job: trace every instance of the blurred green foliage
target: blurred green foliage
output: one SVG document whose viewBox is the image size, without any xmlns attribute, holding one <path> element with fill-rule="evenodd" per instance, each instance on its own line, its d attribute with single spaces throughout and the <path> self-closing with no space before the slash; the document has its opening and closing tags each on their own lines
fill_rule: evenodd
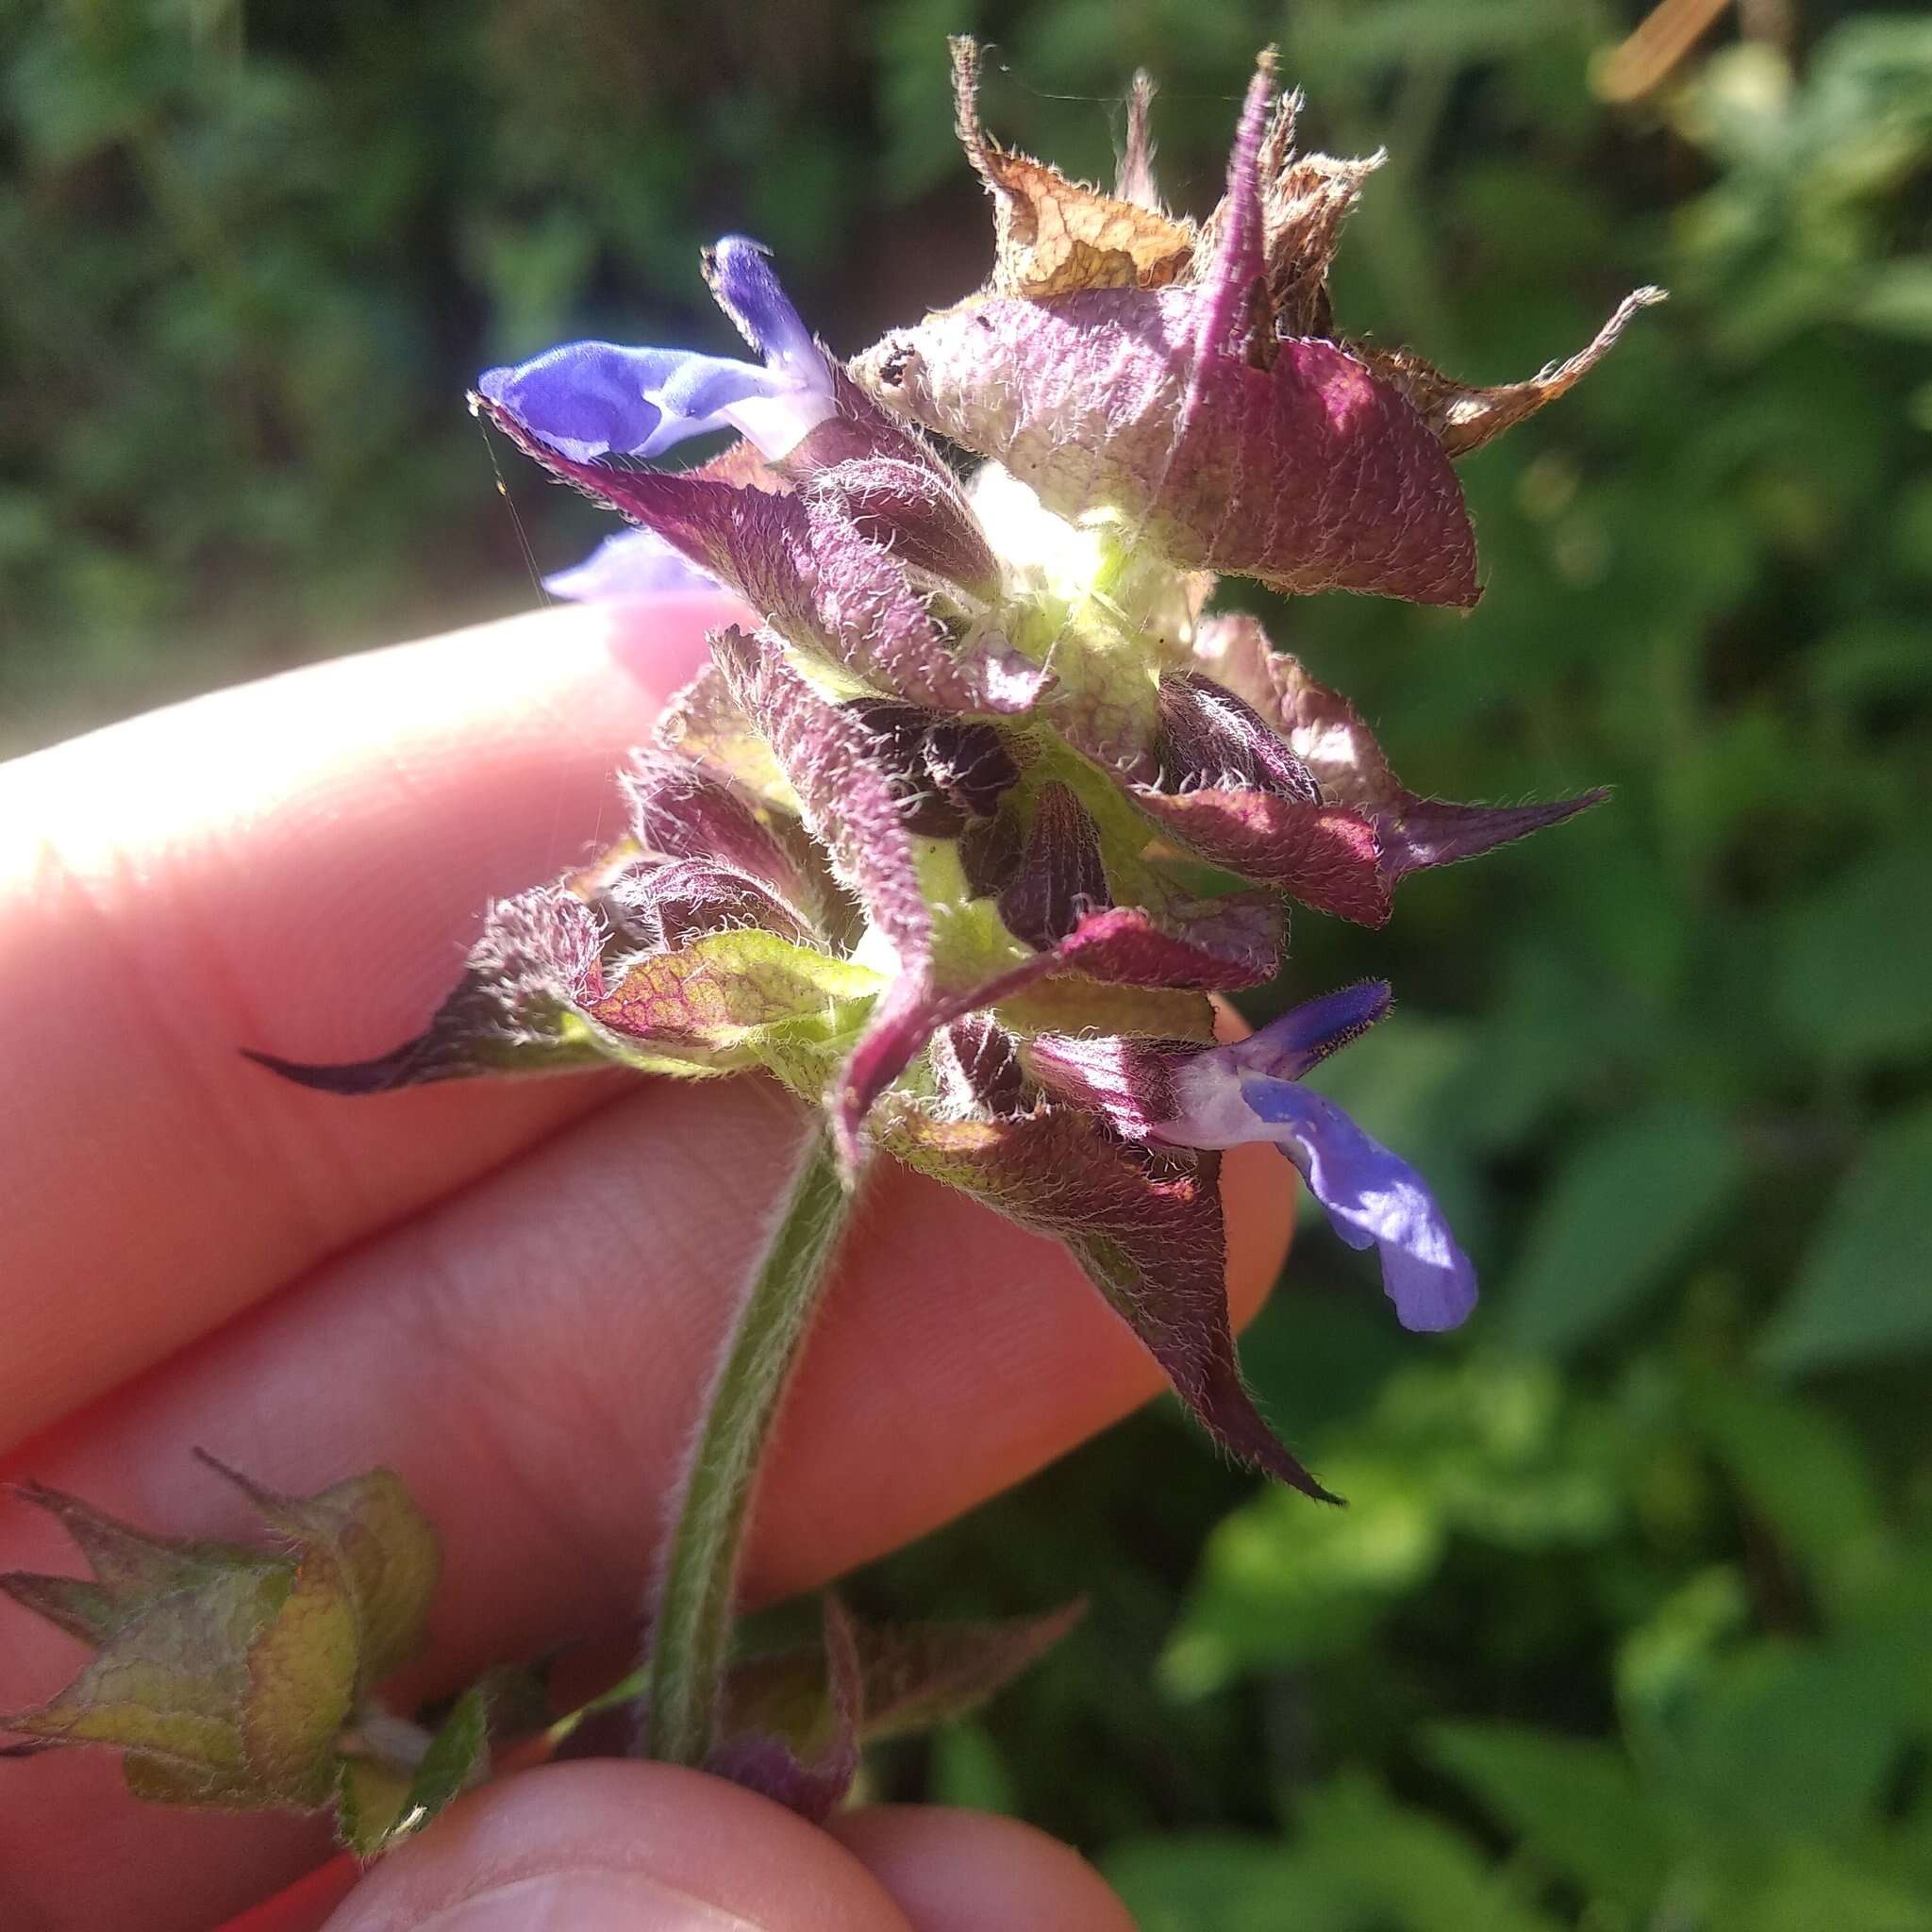
<svg viewBox="0 0 1932 1932">
<path fill-rule="evenodd" d="M 1489 799 L 1615 783 L 1612 806 L 1481 866 L 1411 881 L 1385 934 L 1303 917 L 1286 998 L 1371 972 L 1394 980 L 1404 1010 L 1324 1072 L 1363 1123 L 1434 1175 L 1486 1274 L 1487 1305 L 1463 1337 L 1400 1335 L 1361 1263 L 1312 1225 L 1247 1355 L 1267 1407 L 1351 1508 L 1330 1513 L 1226 1472 L 1160 1407 L 858 1584 L 878 1612 L 1019 1611 L 1088 1591 L 1095 1608 L 1061 1656 L 986 1717 L 881 1763 L 881 1790 L 1016 1808 L 1098 1856 L 1151 1932 L 1908 1931 L 1932 1924 L 1932 1468 L 1924 1422 L 1932 1344 L 1932 25 L 1918 14 L 1814 5 L 1793 47 L 1721 32 L 1643 101 L 1612 110 L 1591 95 L 1590 64 L 1636 17 L 1592 0 L 1300 0 L 1297 6 L 810 0 L 784 16 L 724 4 L 696 36 L 674 10 L 606 0 L 429 0 L 409 8 L 132 0 L 11 13 L 0 26 L 0 741 L 15 744 L 304 653 L 534 601 L 460 390 L 477 367 L 572 332 L 722 343 L 692 269 L 699 240 L 739 226 L 776 244 L 804 308 L 843 346 L 973 285 L 987 258 L 982 200 L 951 150 L 941 35 L 975 26 L 998 41 L 989 125 L 1089 175 L 1108 173 L 1125 74 L 1157 71 L 1163 174 L 1178 202 L 1205 208 L 1252 47 L 1275 38 L 1323 146 L 1392 151 L 1351 232 L 1337 290 L 1342 318 L 1474 378 L 1510 378 L 1574 347 L 1626 287 L 1655 278 L 1674 291 L 1576 395 L 1466 466 L 1491 591 L 1469 621 L 1339 598 L 1268 608 L 1276 637 L 1357 697 L 1413 785 Z M 588 541 L 580 506 L 510 478 L 541 563 Z"/>
</svg>

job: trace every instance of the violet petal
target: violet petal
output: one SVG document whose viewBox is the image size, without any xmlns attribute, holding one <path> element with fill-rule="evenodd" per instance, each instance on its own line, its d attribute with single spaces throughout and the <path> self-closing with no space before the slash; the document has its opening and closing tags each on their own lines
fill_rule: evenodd
<svg viewBox="0 0 1932 1932">
<path fill-rule="evenodd" d="M 1384 1286 L 1405 1328 L 1425 1332 L 1453 1328 L 1465 1320 L 1474 1306 L 1478 1290 L 1473 1264 L 1456 1241 L 1431 1191 L 1412 1167 L 1370 1137 L 1329 1099 L 1291 1082 L 1251 1074 L 1241 1081 L 1241 1096 L 1264 1128 L 1253 1138 L 1272 1138 L 1300 1171 L 1341 1237 L 1354 1247 L 1380 1249 Z"/>
<path fill-rule="evenodd" d="M 757 365 L 674 349 L 633 347 L 591 340 L 559 345 L 524 363 L 491 369 L 479 377 L 476 390 L 574 460 L 586 461 L 611 453 L 652 458 L 691 436 L 729 426 L 725 408 L 748 398 L 778 394 L 788 386 L 782 378 Z"/>
<path fill-rule="evenodd" d="M 566 601 L 595 601 L 624 597 L 675 594 L 717 589 L 716 578 L 684 558 L 653 531 L 628 528 L 608 537 L 582 561 L 541 579 L 545 591 Z"/>
</svg>

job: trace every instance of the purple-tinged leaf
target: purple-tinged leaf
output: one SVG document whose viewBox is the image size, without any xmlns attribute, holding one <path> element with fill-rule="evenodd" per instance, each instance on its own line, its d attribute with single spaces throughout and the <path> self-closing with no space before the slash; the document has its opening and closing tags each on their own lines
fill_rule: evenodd
<svg viewBox="0 0 1932 1932">
<path fill-rule="evenodd" d="M 595 915 L 580 899 L 555 887 L 544 887 L 494 905 L 458 984 L 422 1034 L 369 1060 L 338 1064 L 302 1063 L 245 1048 L 247 1058 L 299 1084 L 346 1095 L 373 1094 L 440 1080 L 488 1074 L 562 1072 L 597 1064 L 597 1047 L 569 1024 L 575 1004 L 598 988 L 603 933 Z"/>
<path fill-rule="evenodd" d="M 713 659 L 734 699 L 765 741 L 799 805 L 806 824 L 830 856 L 842 880 L 862 903 L 874 925 L 896 951 L 903 970 L 917 975 L 930 959 L 931 918 L 921 891 L 897 784 L 887 749 L 858 709 L 828 701 L 788 662 L 782 641 L 767 632 L 751 638 L 733 626 L 712 635 Z"/>
<path fill-rule="evenodd" d="M 1047 781 L 1032 796 L 1033 814 L 1016 873 L 998 897 L 997 908 L 1004 925 L 1020 941 L 1040 950 L 1049 950 L 1070 936 L 1088 914 L 1111 906 L 1097 827 L 1074 792 L 1058 781 Z"/>
<path fill-rule="evenodd" d="M 903 1625 L 860 1625 L 858 1641 L 863 1678 L 862 1740 L 869 1742 L 922 1733 L 971 1714 L 1058 1645 L 1083 1619 L 1088 1606 L 1082 1598 L 1041 1615 L 975 1623 L 920 1623 Z"/>
<path fill-rule="evenodd" d="M 833 496 L 823 493 L 774 494 L 699 475 L 624 469 L 575 459 L 543 441 L 514 415 L 486 399 L 478 406 L 513 442 L 560 479 L 661 537 L 686 558 L 737 592 L 790 642 L 846 667 L 883 691 L 939 711 L 1011 712 L 1028 708 L 1045 682 L 1041 669 L 999 642 L 961 649 L 943 632 L 892 555 L 864 535 Z"/>
<path fill-rule="evenodd" d="M 1170 987 L 1208 991 L 1242 990 L 1267 981 L 1279 967 L 1280 910 L 1255 894 L 1200 903 L 1199 908 L 1169 924 L 1133 907 L 1110 908 L 1087 916 L 1052 950 L 1053 968 L 1108 983 L 1150 988 Z"/>
<path fill-rule="evenodd" d="M 641 863 L 620 874 L 600 891 L 594 904 L 622 934 L 642 951 L 675 953 L 711 934 L 758 927 L 794 944 L 808 943 L 813 936 L 798 913 L 774 894 L 768 886 L 735 870 L 699 858 L 660 864 Z"/>
<path fill-rule="evenodd" d="M 1274 791 L 1209 786 L 1176 794 L 1136 786 L 1131 797 L 1178 845 L 1242 877 L 1274 887 L 1318 909 L 1374 926 L 1385 923 L 1390 913 L 1390 884 L 1380 868 L 1381 849 L 1374 827 L 1356 811 L 1283 796 Z"/>
<path fill-rule="evenodd" d="M 767 1731 L 751 1731 L 726 1737 L 706 1756 L 705 1770 L 754 1790 L 819 1824 L 824 1824 L 844 1802 L 858 1774 L 865 1689 L 855 1624 L 834 1595 L 824 1596 L 822 1657 L 819 1661 L 820 1702 L 824 1717 L 821 1738 L 808 1741 Z"/>
<path fill-rule="evenodd" d="M 941 1090 L 956 1111 L 999 1117 L 1023 1111 L 1025 1102 L 1025 1078 L 1012 1036 L 985 1014 L 972 1014 L 938 1031 L 931 1043 L 931 1058 Z"/>
<path fill-rule="evenodd" d="M 1158 693 L 1159 729 L 1158 751 L 1164 791 L 1181 792 L 1204 786 L 1261 791 L 1309 804 L 1319 801 L 1320 791 L 1308 769 L 1273 725 L 1244 699 L 1209 677 L 1196 673 L 1162 677 Z"/>
<path fill-rule="evenodd" d="M 1319 1500 L 1334 1500 L 1267 1428 L 1241 1378 L 1227 1310 L 1224 1232 L 1214 1156 L 1175 1157 L 1128 1144 L 1081 1110 L 1050 1108 L 1022 1118 L 989 1123 L 936 1121 L 908 1106 L 893 1109 L 879 1137 L 885 1149 L 910 1167 L 974 1195 L 1024 1226 L 1063 1241 L 1105 1298 L 1158 1361 L 1184 1405 L 1229 1453 Z"/>
<path fill-rule="evenodd" d="M 820 1823 L 846 1797 L 857 1772 L 859 1746 L 924 1732 L 969 1714 L 1028 1668 L 1062 1639 L 1085 1612 L 1080 1601 L 1045 1615 L 975 1624 L 867 1624 L 828 1606 L 825 1638 L 820 1644 L 748 1658 L 729 1670 L 725 1689 L 724 1740 L 707 1757 L 706 1769 L 753 1788 Z"/>
<path fill-rule="evenodd" d="M 1472 858 L 1559 822 L 1606 799 L 1603 789 L 1559 800 L 1510 808 L 1431 801 L 1408 790 L 1394 774 L 1376 740 L 1348 701 L 1312 678 L 1294 658 L 1274 652 L 1258 624 L 1248 616 L 1209 619 L 1197 632 L 1196 654 L 1206 670 L 1277 732 L 1318 786 L 1324 816 L 1346 813 L 1374 836 L 1379 891 L 1365 894 L 1344 865 L 1333 874 L 1340 891 L 1308 902 L 1374 924 L 1386 917 L 1390 894 L 1401 877 L 1413 871 Z M 1245 851 L 1266 864 L 1266 810 L 1228 810 L 1229 824 L 1207 824 L 1205 836 L 1224 844 L 1231 856 L 1220 860 L 1240 873 L 1247 869 L 1235 858 Z M 1346 843 L 1346 833 L 1322 841 L 1323 856 Z M 1296 826 L 1280 828 L 1291 845 Z M 1247 830 L 1239 822 L 1243 816 L 1257 823 Z"/>
<path fill-rule="evenodd" d="M 898 972 L 875 1006 L 869 1028 L 847 1063 L 833 1102 L 834 1129 L 848 1170 L 858 1166 L 859 1126 L 874 1097 L 901 1072 L 931 1028 L 916 1018 L 932 999 L 932 927 L 918 877 L 898 787 L 875 735 L 849 708 L 827 702 L 786 660 L 782 642 L 765 632 L 754 640 L 734 628 L 713 634 L 713 657 L 741 708 L 758 728 L 800 803 L 805 819 L 897 958 Z"/>
<path fill-rule="evenodd" d="M 841 1082 L 841 1101 L 854 1135 L 873 1105 L 939 1030 L 974 1012 L 997 1006 L 1017 1023 L 1024 1018 L 1059 1027 L 1082 1022 L 1092 1025 L 1132 1024 L 1134 1016 L 1115 1011 L 1114 988 L 1170 989 L 1196 993 L 1257 984 L 1250 906 L 1227 916 L 1240 936 L 1226 941 L 1204 920 L 1195 929 L 1165 927 L 1140 908 L 1111 908 L 1086 916 L 1059 941 L 974 984 L 941 991 L 902 974 L 876 1008 L 866 1035 L 855 1051 Z"/>
<path fill-rule="evenodd" d="M 630 812 L 632 834 L 645 854 L 668 858 L 705 861 L 740 872 L 763 884 L 801 925 L 811 925 L 823 912 L 824 881 L 817 856 L 795 819 L 773 813 L 764 803 L 723 773 L 663 751 L 639 750 L 619 777 Z"/>
<path fill-rule="evenodd" d="M 808 493 L 831 503 L 859 535 L 925 578 L 989 603 L 999 593 L 999 563 L 955 478 L 941 466 L 894 457 L 874 456 L 846 460 L 815 475 Z"/>
<path fill-rule="evenodd" d="M 1449 458 L 1403 395 L 1334 343 L 1308 339 L 1284 342 L 1268 370 L 1219 354 L 1195 364 L 1200 302 L 1191 290 L 1103 289 L 1030 301 L 994 298 L 941 312 L 887 338 L 854 367 L 887 407 L 1008 468 L 1062 516 L 1114 509 L 1142 541 L 1183 568 L 1243 575 L 1291 593 L 1341 589 L 1467 608 L 1477 600 L 1474 536 Z"/>
<path fill-rule="evenodd" d="M 690 1074 L 721 1074 L 763 1067 L 815 1099 L 859 1004 L 876 993 L 880 981 L 869 969 L 808 945 L 792 943 L 769 929 L 743 928 L 711 932 L 675 952 L 641 956 L 611 968 L 608 990 L 582 1005 L 583 1017 L 609 1036 L 609 1053 L 647 1071 Z"/>
<path fill-rule="evenodd" d="M 658 746 L 729 777 L 769 806 L 795 816 L 799 803 L 767 745 L 736 699 L 716 662 L 708 662 L 667 703 L 655 730 Z"/>
</svg>

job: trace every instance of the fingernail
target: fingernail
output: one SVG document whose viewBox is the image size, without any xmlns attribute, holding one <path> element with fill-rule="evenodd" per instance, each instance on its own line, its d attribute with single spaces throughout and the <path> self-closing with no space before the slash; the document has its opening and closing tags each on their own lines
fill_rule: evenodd
<svg viewBox="0 0 1932 1932">
<path fill-rule="evenodd" d="M 761 1932 L 752 1921 L 668 1887 L 644 1874 L 615 1871 L 574 1871 L 525 1877 L 492 1889 L 413 1923 L 407 1932 Z M 399 1923 L 392 1932 L 406 1932 Z"/>
</svg>

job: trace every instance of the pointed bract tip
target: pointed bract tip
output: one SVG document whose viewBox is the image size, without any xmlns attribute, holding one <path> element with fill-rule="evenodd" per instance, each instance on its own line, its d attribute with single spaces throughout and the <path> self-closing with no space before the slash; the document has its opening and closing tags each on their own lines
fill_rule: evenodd
<svg viewBox="0 0 1932 1932">
<path fill-rule="evenodd" d="M 238 1049 L 242 1057 L 282 1078 L 316 1091 L 347 1096 L 360 1096 L 383 1092 L 408 1082 L 407 1077 L 411 1069 L 413 1041 L 408 1046 L 365 1061 L 336 1064 L 298 1062 L 247 1047 Z"/>
<path fill-rule="evenodd" d="M 1366 978 L 1299 1005 L 1226 1051 L 1242 1068 L 1291 1081 L 1356 1040 L 1388 1015 L 1394 1002 L 1389 982 Z"/>
</svg>

